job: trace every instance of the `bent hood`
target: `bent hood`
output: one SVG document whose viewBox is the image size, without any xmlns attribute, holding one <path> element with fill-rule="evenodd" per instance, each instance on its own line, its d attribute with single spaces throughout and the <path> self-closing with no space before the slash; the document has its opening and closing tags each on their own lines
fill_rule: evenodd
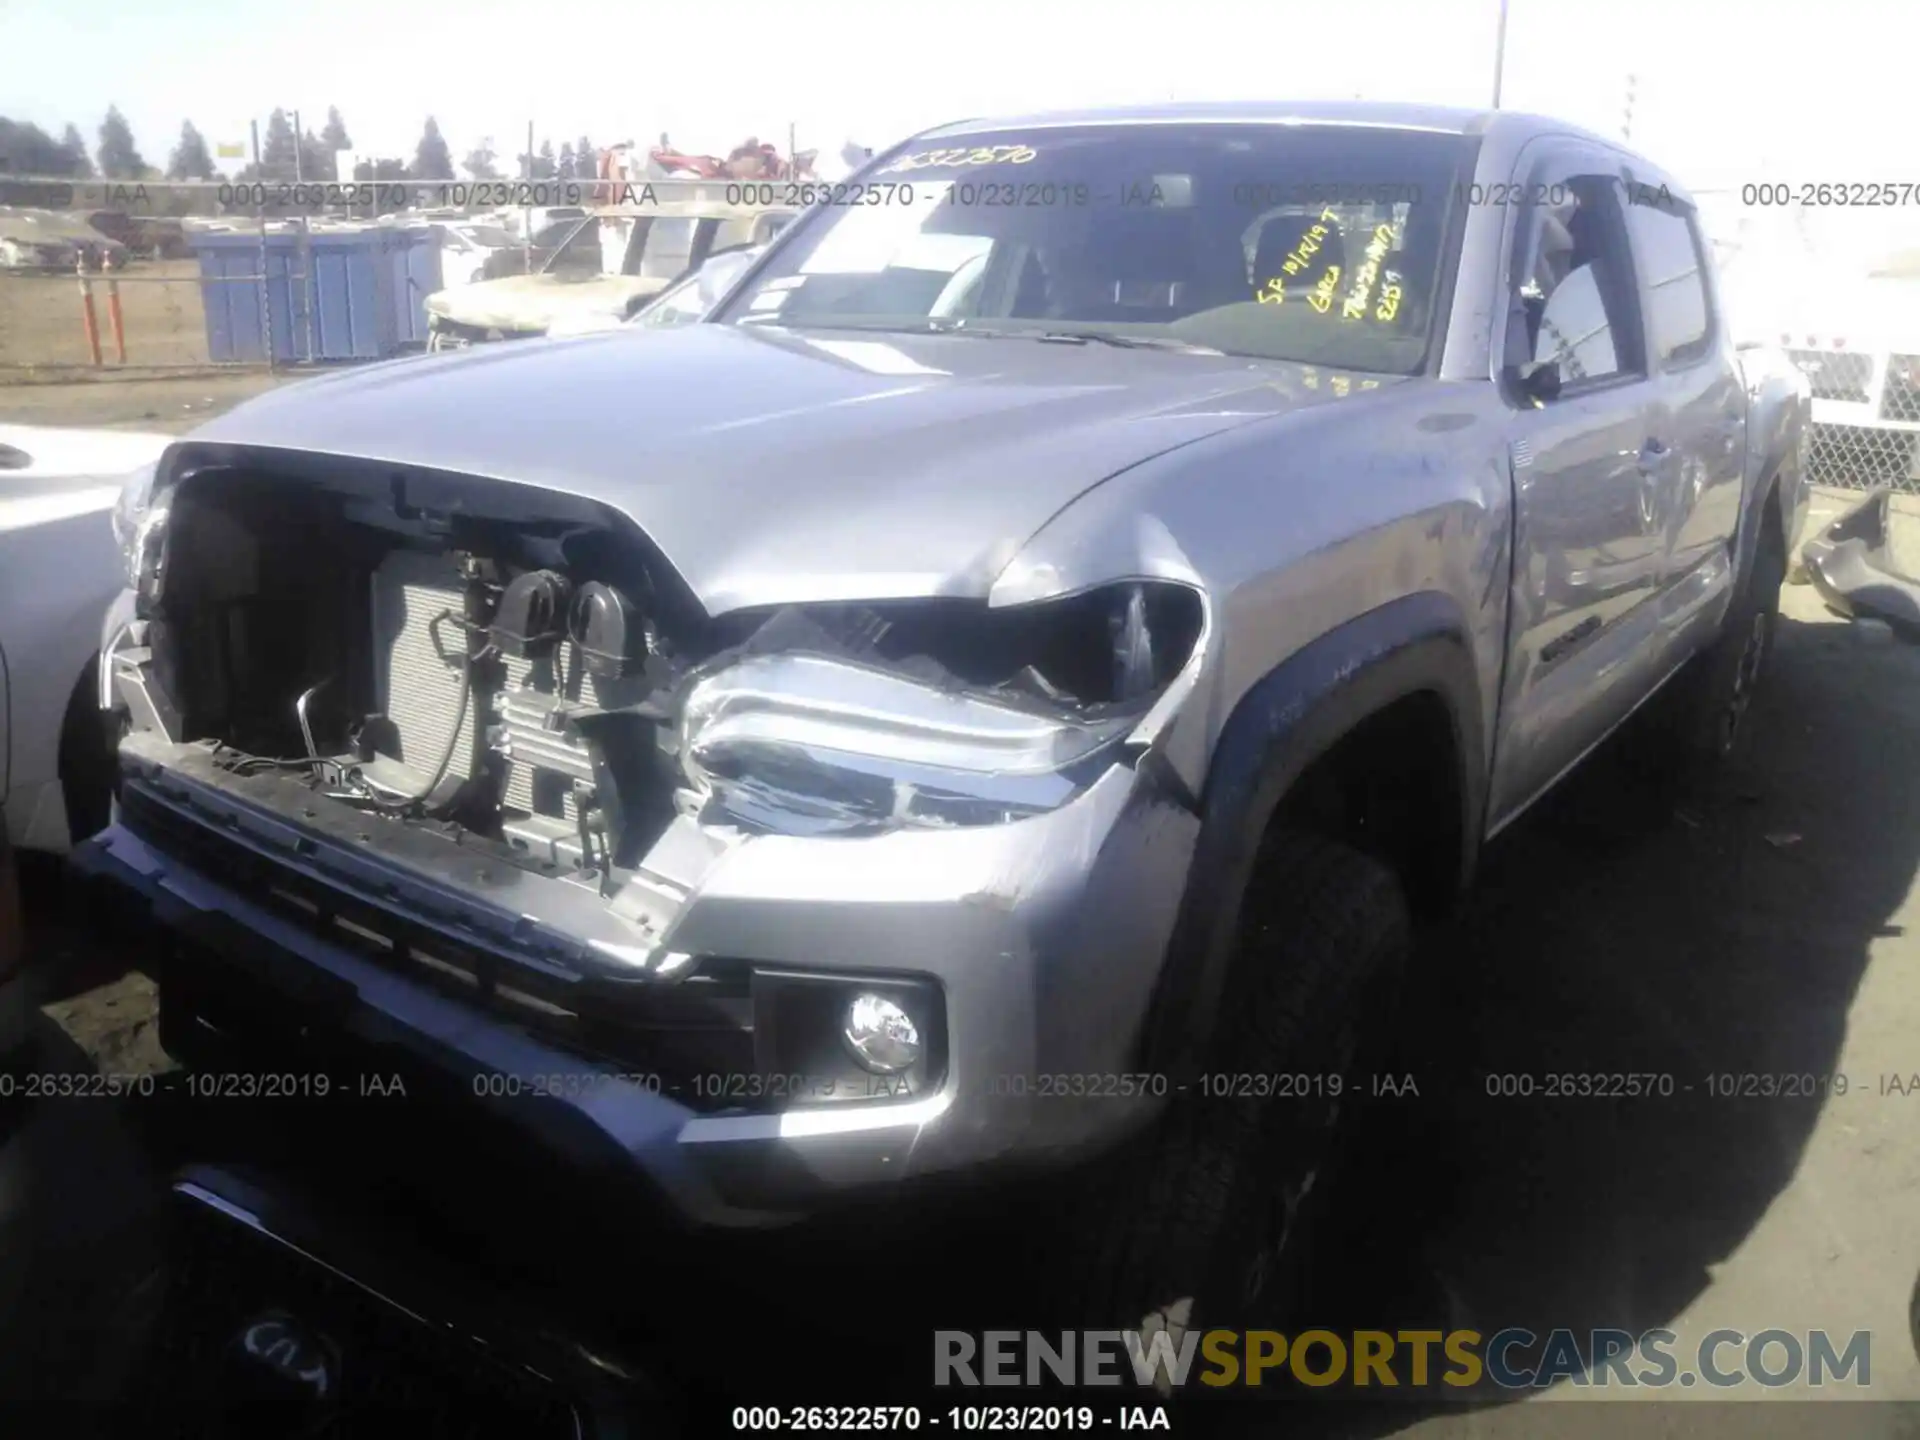
<svg viewBox="0 0 1920 1440">
<path fill-rule="evenodd" d="M 779 331 L 701 324 L 483 347 L 343 372 L 264 394 L 193 432 L 187 443 L 266 447 L 416 466 L 557 490 L 601 502 L 629 517 L 661 550 L 709 612 L 798 601 L 985 595 L 997 575 L 1039 527 L 1092 486 L 1150 457 L 1256 419 L 1323 403 L 1367 404 L 1370 388 L 1399 382 L 1248 359 L 973 336 Z"/>
<path fill-rule="evenodd" d="M 667 287 L 671 280 L 654 277 L 603 275 L 582 279 L 565 278 L 551 274 L 533 274 L 467 284 L 433 293 L 425 302 L 429 312 L 455 322 L 479 328 L 542 332 L 562 317 L 593 315 L 625 316 L 630 301 L 649 298 Z"/>
</svg>

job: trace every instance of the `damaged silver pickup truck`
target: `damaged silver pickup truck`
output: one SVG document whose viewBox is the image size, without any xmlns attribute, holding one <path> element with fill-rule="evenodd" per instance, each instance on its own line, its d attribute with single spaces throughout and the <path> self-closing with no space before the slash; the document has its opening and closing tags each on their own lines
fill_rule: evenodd
<svg viewBox="0 0 1920 1440">
<path fill-rule="evenodd" d="M 1126 1325 L 1167 1307 L 1194 1325 L 1285 1277 L 1326 1187 L 1314 1186 L 1423 919 L 1448 907 L 1482 846 L 1646 702 L 1674 753 L 1710 763 L 1731 746 L 1765 652 L 1803 496 L 1809 393 L 1789 366 L 1745 368 L 1728 335 L 1694 208 L 1669 176 L 1605 139 L 1541 118 L 1348 104 L 1056 114 L 945 127 L 879 155 L 850 184 L 880 199 L 808 209 L 698 323 L 403 360 L 266 394 L 179 441 L 121 503 L 129 592 L 108 623 L 102 702 L 125 715 L 116 821 L 80 857 L 108 894 L 136 896 L 178 942 L 163 985 L 167 1044 L 332 1030 L 396 1047 L 521 1126 L 530 1148 L 587 1143 L 701 1224 L 767 1223 L 911 1180 L 1085 1165 L 1131 1173 L 1079 1227 L 1084 1313 Z"/>
</svg>

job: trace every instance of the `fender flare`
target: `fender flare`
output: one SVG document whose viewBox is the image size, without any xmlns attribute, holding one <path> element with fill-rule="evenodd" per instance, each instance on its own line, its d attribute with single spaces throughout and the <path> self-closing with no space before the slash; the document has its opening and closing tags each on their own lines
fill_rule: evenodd
<svg viewBox="0 0 1920 1440">
<path fill-rule="evenodd" d="M 1389 603 L 1334 629 L 1290 656 L 1247 691 L 1220 733 L 1201 800 L 1201 832 L 1192 857 L 1182 905 L 1144 1030 L 1143 1062 L 1149 1069 L 1181 1075 L 1207 1051 L 1238 932 L 1240 907 L 1264 833 L 1282 798 L 1308 767 L 1369 716 L 1410 695 L 1429 691 L 1440 697 L 1452 720 L 1461 807 L 1458 887 L 1464 887 L 1478 854 L 1487 790 L 1479 684 L 1468 627 L 1457 605 L 1445 595 L 1424 591 Z"/>
</svg>

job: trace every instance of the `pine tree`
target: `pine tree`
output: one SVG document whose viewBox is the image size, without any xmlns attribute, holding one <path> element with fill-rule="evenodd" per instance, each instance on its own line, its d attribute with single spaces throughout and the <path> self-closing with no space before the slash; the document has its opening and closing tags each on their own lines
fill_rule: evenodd
<svg viewBox="0 0 1920 1440">
<path fill-rule="evenodd" d="M 426 120 L 411 169 L 412 178 L 423 180 L 450 180 L 454 178 L 454 168 L 449 148 L 434 118 L 429 116 Z"/>
<path fill-rule="evenodd" d="M 166 177 L 171 180 L 209 180 L 215 178 L 214 163 L 204 138 L 190 120 L 183 121 L 179 142 L 171 153 L 166 171 Z"/>
<path fill-rule="evenodd" d="M 557 178 L 570 180 L 576 178 L 576 170 L 573 146 L 570 142 L 563 142 L 557 161 Z"/>
<path fill-rule="evenodd" d="M 137 148 L 127 121 L 114 105 L 110 107 L 99 131 L 99 164 L 103 175 L 110 179 L 138 179 L 144 176 L 148 167 Z"/>
<path fill-rule="evenodd" d="M 287 113 L 283 109 L 275 108 L 269 116 L 265 140 L 260 154 L 260 168 L 262 176 L 269 179 L 290 180 L 294 178 L 299 142 Z"/>
<path fill-rule="evenodd" d="M 336 177 L 336 165 L 333 151 L 327 147 L 309 128 L 300 139 L 299 149 L 301 164 L 300 174 L 303 181 L 332 182 Z"/>
<path fill-rule="evenodd" d="M 69 123 L 65 128 L 59 147 L 67 158 L 66 173 L 78 178 L 92 178 L 96 173 L 94 164 L 80 131 L 76 125 Z"/>
<path fill-rule="evenodd" d="M 321 143 L 326 150 L 333 151 L 353 149 L 352 143 L 337 107 L 329 106 L 326 123 L 321 135 Z"/>
<path fill-rule="evenodd" d="M 558 166 L 552 144 L 550 140 L 543 140 L 532 166 L 532 178 L 536 180 L 551 180 L 558 176 Z"/>
</svg>

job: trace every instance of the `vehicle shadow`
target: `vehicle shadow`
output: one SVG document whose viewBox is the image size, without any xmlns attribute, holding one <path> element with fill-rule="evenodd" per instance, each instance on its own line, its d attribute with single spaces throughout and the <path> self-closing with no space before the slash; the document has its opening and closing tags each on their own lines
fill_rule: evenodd
<svg viewBox="0 0 1920 1440">
<path fill-rule="evenodd" d="M 1711 794 L 1677 804 L 1614 745 L 1488 849 L 1479 885 L 1460 917 L 1424 942 L 1400 1049 L 1388 1068 L 1412 1087 L 1369 1111 L 1326 1253 L 1339 1258 L 1307 1318 L 1329 1329 L 1645 1329 L 1669 1322 L 1709 1285 L 1711 1268 L 1735 1251 L 1793 1174 L 1819 1114 L 1819 1100 L 1720 1098 L 1707 1092 L 1709 1074 L 1832 1074 L 1872 940 L 1886 935 L 1920 865 L 1920 771 L 1888 760 L 1920 752 L 1920 650 L 1863 644 L 1847 626 L 1782 619 L 1774 665 L 1757 701 L 1746 756 Z M 913 1248 L 866 1221 L 807 1237 L 808 1264 L 792 1268 L 795 1237 L 732 1237 L 712 1249 L 591 1226 L 574 1212 L 578 1243 L 597 1259 L 562 1265 L 550 1231 L 540 1239 L 545 1265 L 577 1277 L 583 1306 L 644 1294 L 647 1329 L 680 1335 L 667 1372 L 699 1386 L 679 1348 L 714 1351 L 726 1364 L 709 1391 L 716 1403 L 878 1387 L 925 1385 L 931 1324 L 974 1328 L 958 1288 L 971 1273 L 996 1324 L 1021 1329 L 1026 1312 L 965 1246 Z M 1425 1393 L 1372 1402 L 1335 1387 L 1211 1406 L 1214 1424 L 1178 1433 L 1384 1436 L 1437 1413 L 1510 1397 Z M 1542 1076 L 1671 1075 L 1672 1093 L 1632 1099 L 1546 1097 Z M 653 1272 L 638 1289 L 608 1286 L 612 1257 L 635 1251 Z M 1490 1094 L 1502 1076 L 1532 1078 L 1532 1096 Z M 737 1345 L 684 1347 L 684 1336 L 731 1335 Z M 1240 1327 L 1300 1328 L 1249 1314 Z"/>
<path fill-rule="evenodd" d="M 1920 748 L 1920 651 L 1864 645 L 1846 626 L 1782 619 L 1771 673 L 1756 702 L 1744 753 L 1707 796 L 1677 802 L 1635 766 L 1630 745 L 1614 744 L 1488 848 L 1478 888 L 1461 916 L 1425 945 L 1394 1070 L 1418 1089 L 1372 1109 L 1331 1250 L 1350 1257 L 1312 1318 L 1332 1329 L 1503 1328 L 1640 1331 L 1668 1323 L 1702 1292 L 1794 1174 L 1823 1100 L 1716 1095 L 1710 1075 L 1833 1075 L 1871 940 L 1902 933 L 1888 918 L 1900 908 L 1920 864 L 1920 771 L 1887 761 Z M 1441 1409 L 1519 1396 L 1421 1396 L 1361 1405 L 1330 1390 L 1305 1421 L 1328 1434 L 1386 1434 Z M 1672 1093 L 1634 1098 L 1548 1097 L 1549 1076 L 1671 1075 Z"/>
</svg>

